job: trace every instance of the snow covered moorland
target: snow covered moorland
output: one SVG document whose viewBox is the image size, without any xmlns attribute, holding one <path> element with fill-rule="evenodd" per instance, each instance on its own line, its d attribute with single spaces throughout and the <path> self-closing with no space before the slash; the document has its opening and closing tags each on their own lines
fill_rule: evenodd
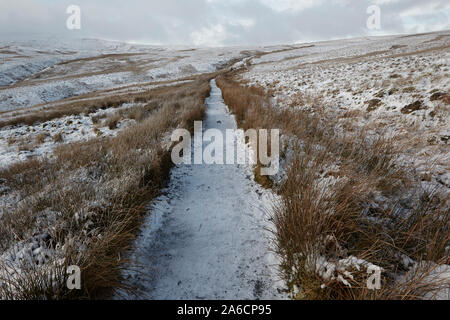
<svg viewBox="0 0 450 320">
<path fill-rule="evenodd" d="M 0 298 L 88 298 L 111 297 L 202 299 L 206 298 L 387 299 L 448 299 L 450 294 L 450 115 L 450 33 L 442 32 L 416 35 L 362 38 L 270 47 L 195 48 L 146 46 L 89 39 L 65 42 L 54 39 L 0 42 Z M 271 177 L 261 175 L 262 163 L 254 167 L 238 165 L 172 165 L 170 135 L 177 127 L 193 131 L 195 120 L 205 120 L 205 129 L 249 128 L 280 129 L 280 171 Z M 72 265 L 81 267 L 82 290 L 68 290 L 66 269 Z M 369 290 L 367 280 L 373 270 L 380 270 L 379 290 Z"/>
<path fill-rule="evenodd" d="M 254 172 L 259 182 L 278 191 L 282 201 L 274 210 L 278 254 L 281 258 L 282 273 L 294 298 L 305 299 L 397 299 L 426 298 L 449 299 L 450 289 L 450 150 L 449 145 L 450 109 L 450 34 L 446 32 L 418 35 L 353 39 L 296 45 L 289 49 L 257 54 L 248 60 L 241 72 L 219 76 L 218 83 L 223 92 L 225 101 L 236 115 L 243 128 L 278 128 L 282 131 L 281 174 L 267 179 L 258 176 L 259 168 Z M 379 274 L 378 284 L 373 275 L 377 269 Z"/>
</svg>

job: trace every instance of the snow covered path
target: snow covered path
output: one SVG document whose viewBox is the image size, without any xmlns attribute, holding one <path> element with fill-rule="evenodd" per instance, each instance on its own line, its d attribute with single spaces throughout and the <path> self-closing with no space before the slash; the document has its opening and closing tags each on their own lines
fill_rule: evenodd
<svg viewBox="0 0 450 320">
<path fill-rule="evenodd" d="M 163 193 L 149 208 L 151 213 L 142 228 L 142 232 L 136 242 L 135 258 L 139 271 L 128 274 L 128 281 L 138 286 L 143 292 L 132 298 L 155 299 L 278 299 L 286 298 L 285 294 L 281 292 L 283 284 L 277 275 L 276 266 L 277 262 L 271 248 L 270 233 L 265 229 L 270 226 L 267 215 L 273 195 L 254 182 L 252 169 L 248 166 L 238 165 L 204 165 L 181 165 L 172 169 L 170 183 Z M 203 130 L 214 128 L 222 130 L 236 128 L 236 123 L 223 101 L 220 90 L 213 79 L 211 85 L 211 95 L 207 100 L 206 118 L 203 124 Z"/>
</svg>

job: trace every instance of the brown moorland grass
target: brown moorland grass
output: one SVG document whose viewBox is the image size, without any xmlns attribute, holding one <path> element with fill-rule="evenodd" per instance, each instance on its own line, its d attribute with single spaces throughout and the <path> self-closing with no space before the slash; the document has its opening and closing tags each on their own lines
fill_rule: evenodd
<svg viewBox="0 0 450 320">
<path fill-rule="evenodd" d="M 30 125 L 72 115 L 86 114 L 87 115 L 95 112 L 99 110 L 104 110 L 110 108 L 117 108 L 126 103 L 145 103 L 148 101 L 158 99 L 159 95 L 164 96 L 170 88 L 176 89 L 181 87 L 186 83 L 172 84 L 178 81 L 193 81 L 198 78 L 192 76 L 176 80 L 160 81 L 138 85 L 132 85 L 113 89 L 109 89 L 99 92 L 87 94 L 75 97 L 71 97 L 58 102 L 51 103 L 50 106 L 43 105 L 39 105 L 29 108 L 22 108 L 11 111 L 4 111 L 0 113 L 4 119 L 0 121 L 0 129 L 6 126 L 23 125 Z M 150 85 L 154 85 L 159 87 L 148 90 L 140 89 Z M 214 73 L 205 75 L 212 77 Z"/>
<path fill-rule="evenodd" d="M 110 297 L 117 288 L 123 287 L 122 272 L 127 260 L 121 257 L 127 251 L 145 213 L 145 208 L 149 200 L 157 195 L 167 178 L 171 166 L 169 146 L 163 144 L 165 135 L 178 127 L 192 128 L 194 120 L 201 120 L 205 109 L 204 102 L 209 93 L 210 75 L 205 75 L 190 83 L 144 93 L 147 101 L 153 99 L 157 102 L 141 116 L 141 121 L 119 132 L 117 136 L 108 138 L 99 137 L 90 141 L 59 145 L 52 158 L 34 159 L 14 164 L 0 172 L 0 176 L 10 191 L 20 195 L 18 201 L 0 215 L 0 257 L 34 241 L 50 252 L 44 261 L 39 260 L 33 254 L 21 264 L 4 263 L 0 266 L 0 297 L 6 299 L 70 299 Z M 82 290 L 69 291 L 64 284 L 67 278 L 65 271 L 68 265 L 77 265 L 81 268 L 82 280 Z"/>
<path fill-rule="evenodd" d="M 237 75 L 229 74 L 218 78 L 217 83 L 222 90 L 225 102 L 235 114 L 240 126 L 244 128 L 278 128 L 284 136 L 290 138 L 291 144 L 287 147 L 292 150 L 286 170 L 284 182 L 275 187 L 281 198 L 274 209 L 275 238 L 277 250 L 282 260 L 281 264 L 283 276 L 294 297 L 298 299 L 420 299 L 424 297 L 432 298 L 439 290 L 450 286 L 449 280 L 439 279 L 435 273 L 439 264 L 449 264 L 450 216 L 447 200 L 431 190 L 422 190 L 413 171 L 396 165 L 400 147 L 383 136 L 373 139 L 362 128 L 355 132 L 344 132 L 338 127 L 336 118 L 320 110 L 320 104 L 314 113 L 287 108 L 279 109 L 271 106 L 270 96 L 266 90 L 237 81 Z M 372 264 L 382 268 L 382 286 L 380 290 L 367 290 L 367 268 Z M 383 197 L 383 204 L 374 200 L 380 193 Z M 412 267 L 410 261 L 417 261 L 416 267 Z M 406 281 L 395 280 L 401 275 Z"/>
</svg>

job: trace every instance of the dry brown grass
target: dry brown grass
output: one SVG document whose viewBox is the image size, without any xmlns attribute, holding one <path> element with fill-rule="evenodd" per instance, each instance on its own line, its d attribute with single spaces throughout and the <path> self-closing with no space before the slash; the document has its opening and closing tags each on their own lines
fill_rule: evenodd
<svg viewBox="0 0 450 320">
<path fill-rule="evenodd" d="M 290 107 L 294 107 L 301 106 L 305 106 L 305 105 L 314 107 L 316 106 L 320 106 L 322 103 L 322 97 L 317 95 L 313 95 L 313 94 L 307 91 L 301 92 L 303 91 L 298 91 L 291 99 Z"/>
<path fill-rule="evenodd" d="M 43 132 L 38 134 L 35 137 L 35 144 L 38 145 L 42 144 L 44 143 L 46 139 L 49 135 L 48 133 Z"/>
<path fill-rule="evenodd" d="M 332 116 L 326 117 L 324 112 L 319 115 L 291 109 L 281 111 L 270 107 L 268 94 L 261 88 L 247 87 L 230 76 L 219 78 L 217 82 L 223 93 L 225 101 L 237 116 L 240 126 L 247 128 L 279 128 L 284 136 L 295 137 L 296 145 L 290 146 L 293 155 L 287 168 L 285 182 L 276 188 L 281 198 L 274 211 L 276 245 L 282 260 L 282 268 L 285 279 L 296 299 L 416 299 L 450 284 L 440 280 L 430 281 L 426 276 L 431 274 L 436 264 L 448 264 L 450 260 L 447 248 L 450 243 L 450 214 L 445 199 L 430 191 L 421 190 L 414 172 L 396 165 L 398 153 L 395 142 L 381 136 L 377 139 L 369 139 L 363 128 L 354 133 L 347 132 L 339 133 L 337 119 Z M 354 266 L 331 272 L 335 277 L 325 278 L 318 266 L 325 267 L 326 263 L 338 265 L 352 256 L 383 268 L 381 290 L 368 290 L 366 286 L 367 273 L 363 266 L 359 271 Z M 402 264 L 404 255 L 424 264 L 419 273 Z M 394 280 L 401 274 L 408 276 L 408 281 L 401 283 Z M 380 207 L 374 199 L 380 193 L 385 199 Z M 351 288 L 338 279 L 340 275 L 349 282 Z M 353 278 L 349 277 L 344 271 L 352 272 Z"/>
<path fill-rule="evenodd" d="M 8 146 L 10 146 L 16 143 L 17 141 L 17 137 L 8 137 L 7 140 Z"/>
<path fill-rule="evenodd" d="M 18 148 L 19 152 L 22 151 L 31 151 L 35 148 L 35 144 L 28 140 L 30 139 L 26 138 L 23 138 L 16 144 L 18 144 Z"/>
<path fill-rule="evenodd" d="M 19 241 L 26 241 L 41 233 L 47 233 L 52 247 L 59 245 L 59 253 L 65 258 L 63 266 L 52 268 L 54 256 L 46 264 L 47 268 L 42 269 L 33 262 L 19 278 L 0 279 L 9 282 L 10 286 L 0 286 L 0 297 L 24 299 L 96 298 L 107 297 L 123 285 L 121 272 L 126 261 L 120 257 L 128 248 L 141 222 L 148 201 L 156 196 L 168 177 L 171 165 L 170 150 L 162 145 L 163 136 L 175 128 L 181 127 L 192 128 L 194 120 L 201 120 L 205 111 L 204 101 L 209 93 L 209 76 L 202 76 L 192 83 L 146 92 L 145 96 L 159 102 L 149 107 L 141 121 L 119 132 L 116 137 L 106 138 L 102 137 L 85 142 L 60 145 L 54 153 L 54 159 L 36 159 L 14 164 L 0 172 L 2 178 L 10 189 L 22 195 L 22 199 L 0 217 L 0 253 L 7 251 Z M 68 291 L 65 287 L 64 267 L 73 264 L 80 266 L 82 273 L 82 291 Z M 53 221 L 42 219 L 43 210 L 58 212 Z M 50 273 L 56 275 L 53 280 L 48 281 Z"/>
<path fill-rule="evenodd" d="M 111 97 L 103 97 L 87 101 L 82 101 L 65 104 L 46 110 L 34 111 L 9 118 L 0 122 L 0 128 L 11 125 L 32 125 L 36 123 L 48 121 L 66 116 L 82 114 L 91 114 L 101 109 L 116 108 L 125 103 L 133 101 L 131 97 L 127 98 L 126 96 L 122 97 L 113 96 Z"/>
<path fill-rule="evenodd" d="M 146 103 L 149 101 L 161 100 L 159 97 L 166 97 L 167 92 L 174 92 L 184 87 L 184 84 L 177 84 L 173 85 L 174 80 L 170 81 L 165 81 L 155 82 L 154 85 L 162 85 L 156 89 L 135 92 L 124 89 L 137 89 L 136 85 L 128 87 L 118 88 L 115 90 L 111 89 L 105 90 L 100 93 L 92 93 L 77 97 L 68 98 L 49 106 L 42 105 L 31 108 L 17 109 L 13 113 L 7 112 L 0 112 L 0 114 L 5 114 L 4 119 L 0 120 L 0 128 L 7 126 L 22 125 L 32 125 L 38 123 L 60 118 L 66 116 L 84 114 L 88 115 L 98 111 L 113 108 L 117 108 L 126 103 Z M 193 77 L 189 77 L 178 80 L 193 80 Z M 204 75 L 213 78 L 214 73 Z M 141 85 L 153 85 L 151 83 Z"/>
<path fill-rule="evenodd" d="M 105 120 L 103 124 L 103 125 L 107 127 L 111 130 L 117 129 L 118 123 L 120 122 L 121 118 L 120 114 L 119 113 L 116 113 L 109 115 Z"/>
<path fill-rule="evenodd" d="M 64 139 L 63 132 L 61 131 L 57 133 L 52 136 L 52 138 L 55 143 L 59 143 L 63 142 Z"/>
<path fill-rule="evenodd" d="M 27 135 L 23 135 L 25 136 L 21 136 L 9 137 L 7 140 L 8 146 L 11 146 L 16 145 L 19 151 L 32 151 L 36 146 L 40 144 L 39 142 L 41 138 L 39 134 L 33 142 L 31 138 L 31 137 Z"/>
<path fill-rule="evenodd" d="M 129 108 L 125 111 L 121 111 L 121 115 L 126 118 L 132 119 L 138 122 L 140 122 L 145 118 L 152 107 L 152 105 L 148 105 L 145 107 L 135 107 Z"/>
<path fill-rule="evenodd" d="M 106 117 L 106 114 L 103 114 L 99 115 L 91 116 L 91 120 L 94 125 L 96 125 L 100 123 L 100 120 Z"/>
</svg>

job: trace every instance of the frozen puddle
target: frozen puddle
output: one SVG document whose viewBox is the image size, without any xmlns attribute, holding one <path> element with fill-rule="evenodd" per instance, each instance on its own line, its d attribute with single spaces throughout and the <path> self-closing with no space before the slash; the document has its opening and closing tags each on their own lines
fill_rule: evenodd
<svg viewBox="0 0 450 320">
<path fill-rule="evenodd" d="M 137 269 L 127 274 L 128 281 L 143 291 L 129 298 L 158 299 L 278 299 L 287 297 L 282 291 L 282 282 L 277 274 L 277 262 L 270 248 L 274 246 L 270 240 L 271 234 L 267 229 L 270 225 L 268 214 L 273 196 L 254 182 L 252 169 L 248 166 L 238 165 L 181 165 L 172 169 L 170 183 L 159 198 L 150 205 L 149 209 L 151 213 L 142 227 L 142 232 L 135 244 L 137 248 L 134 252 Z M 207 102 L 206 118 L 203 124 L 203 129 L 216 128 L 223 130 L 236 128 L 236 123 L 223 101 L 220 90 L 213 79 L 211 85 L 212 90 Z"/>
</svg>

